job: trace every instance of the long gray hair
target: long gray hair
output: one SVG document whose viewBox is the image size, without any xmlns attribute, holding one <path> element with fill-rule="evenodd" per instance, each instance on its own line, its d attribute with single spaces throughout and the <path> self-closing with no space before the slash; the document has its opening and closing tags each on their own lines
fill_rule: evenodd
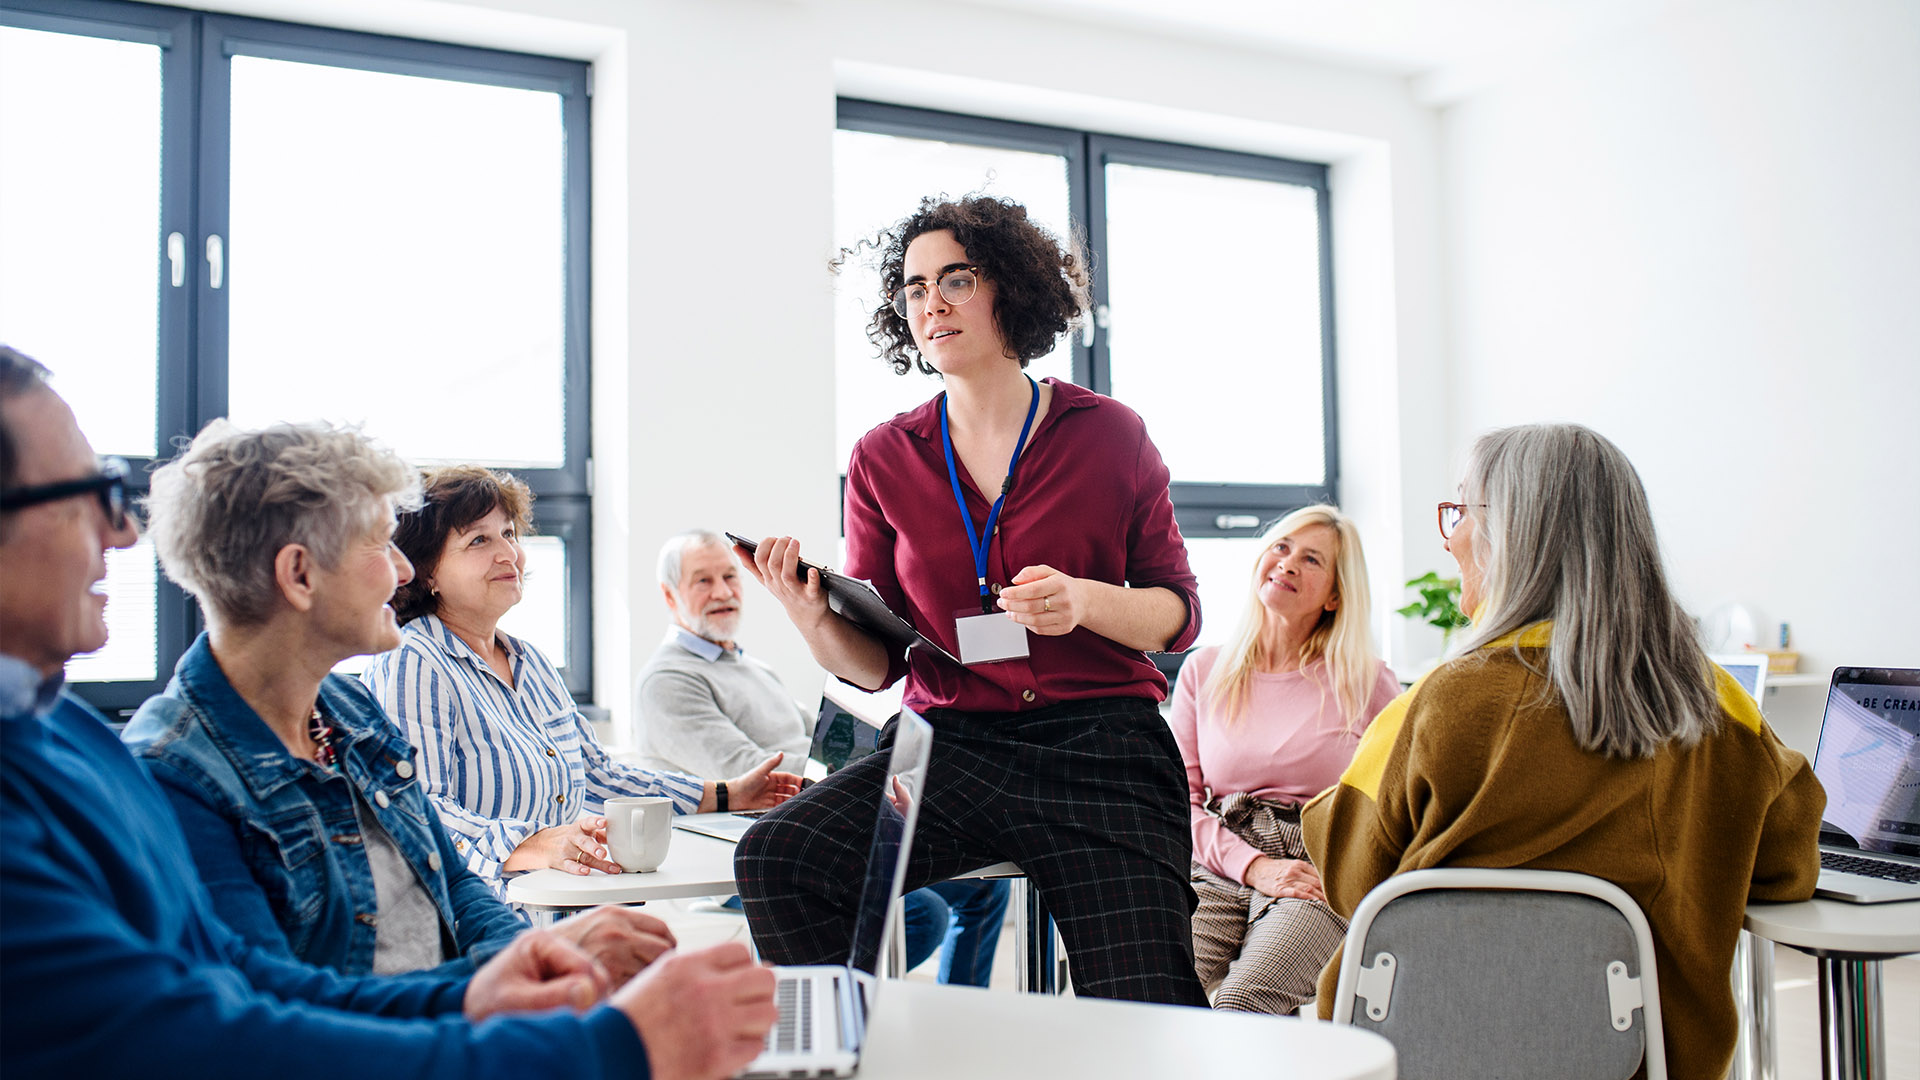
<svg viewBox="0 0 1920 1080">
<path fill-rule="evenodd" d="M 1648 757 L 1670 740 L 1688 747 L 1716 729 L 1722 718 L 1715 683 L 1691 621 L 1669 591 L 1643 485 L 1626 456 L 1606 438 L 1578 424 L 1516 426 L 1485 433 L 1473 447 L 1462 484 L 1465 501 L 1479 508 L 1473 542 L 1483 601 L 1480 616 L 1456 646 L 1456 656 L 1468 653 L 1510 633 L 1549 619 L 1553 622 L 1546 675 L 1569 715 L 1577 744 L 1614 758 Z"/>
</svg>

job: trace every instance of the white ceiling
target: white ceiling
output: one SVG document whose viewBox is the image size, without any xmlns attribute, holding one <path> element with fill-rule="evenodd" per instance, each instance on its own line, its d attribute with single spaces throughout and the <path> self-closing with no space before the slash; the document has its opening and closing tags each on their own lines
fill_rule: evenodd
<svg viewBox="0 0 1920 1080">
<path fill-rule="evenodd" d="M 1269 51 L 1290 57 L 1412 76 L 1421 98 L 1442 102 L 1509 69 L 1538 63 L 1568 51 L 1629 34 L 1684 9 L 1696 7 L 1711 0 L 973 0 L 987 6 Z"/>
</svg>

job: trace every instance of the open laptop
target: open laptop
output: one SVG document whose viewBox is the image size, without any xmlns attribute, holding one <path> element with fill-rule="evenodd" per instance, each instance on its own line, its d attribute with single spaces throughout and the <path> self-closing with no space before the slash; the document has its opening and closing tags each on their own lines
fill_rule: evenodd
<svg viewBox="0 0 1920 1080">
<path fill-rule="evenodd" d="M 1813 767 L 1828 796 L 1820 836 L 1822 867 L 1815 894 L 1858 904 L 1920 899 L 1920 669 L 1838 668 L 1832 678 Z"/>
<path fill-rule="evenodd" d="M 1758 701 L 1763 703 L 1769 666 L 1769 657 L 1764 653 L 1712 654 L 1709 659 L 1724 669 L 1751 695 Z"/>
<path fill-rule="evenodd" d="M 779 1020 L 768 1034 L 765 1050 L 738 1075 L 745 1078 L 851 1076 L 857 1068 L 879 984 L 878 972 L 891 916 L 902 893 L 921 796 L 924 792 L 933 735 L 930 725 L 911 709 L 902 710 L 890 756 L 888 777 L 881 789 L 864 882 L 846 965 L 776 966 Z"/>
</svg>

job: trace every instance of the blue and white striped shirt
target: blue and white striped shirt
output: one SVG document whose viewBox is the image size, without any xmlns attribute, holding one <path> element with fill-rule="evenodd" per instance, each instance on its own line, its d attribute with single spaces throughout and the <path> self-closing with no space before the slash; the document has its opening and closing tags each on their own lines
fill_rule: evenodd
<svg viewBox="0 0 1920 1080">
<path fill-rule="evenodd" d="M 420 780 L 470 869 L 505 897 L 504 862 L 523 841 L 540 829 L 575 821 L 582 814 L 602 812 L 606 798 L 622 796 L 668 796 L 680 813 L 696 812 L 704 794 L 704 780 L 627 765 L 611 760 L 574 703 L 558 670 L 535 648 L 502 632 L 497 635 L 506 648 L 515 683 L 508 687 L 485 661 L 436 617 L 429 614 L 402 627 L 402 645 L 376 658 L 361 677 L 417 749 Z"/>
</svg>

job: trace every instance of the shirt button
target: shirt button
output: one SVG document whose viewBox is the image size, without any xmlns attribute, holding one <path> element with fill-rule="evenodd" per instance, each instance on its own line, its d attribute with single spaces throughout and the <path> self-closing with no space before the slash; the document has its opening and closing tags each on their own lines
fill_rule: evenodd
<svg viewBox="0 0 1920 1080">
<path fill-rule="evenodd" d="M 1022 691 L 1022 699 L 1027 702 L 1031 702 L 1035 700 L 1035 693 L 1030 689 Z"/>
<path fill-rule="evenodd" d="M 1001 592 L 1002 586 L 997 583 L 989 585 L 990 592 L 994 595 L 998 596 Z"/>
<path fill-rule="evenodd" d="M 384 790 L 376 790 L 373 797 L 376 804 L 379 808 L 384 809 L 389 808 L 391 800 Z"/>
<path fill-rule="evenodd" d="M 427 860 L 430 870 L 436 872 L 440 871 L 442 863 L 440 857 L 437 852 L 430 852 Z"/>
<path fill-rule="evenodd" d="M 550 757 L 555 757 L 556 753 L 554 749 L 548 748 L 546 751 L 546 755 Z"/>
<path fill-rule="evenodd" d="M 465 844 L 464 840 L 456 840 L 454 845 L 457 851 L 465 852 Z"/>
<path fill-rule="evenodd" d="M 558 804 L 564 804 L 564 795 L 555 795 L 555 802 Z"/>
<path fill-rule="evenodd" d="M 395 764 L 395 772 L 402 779 L 408 779 L 412 777 L 414 773 L 414 768 L 410 760 L 401 760 Z"/>
</svg>

